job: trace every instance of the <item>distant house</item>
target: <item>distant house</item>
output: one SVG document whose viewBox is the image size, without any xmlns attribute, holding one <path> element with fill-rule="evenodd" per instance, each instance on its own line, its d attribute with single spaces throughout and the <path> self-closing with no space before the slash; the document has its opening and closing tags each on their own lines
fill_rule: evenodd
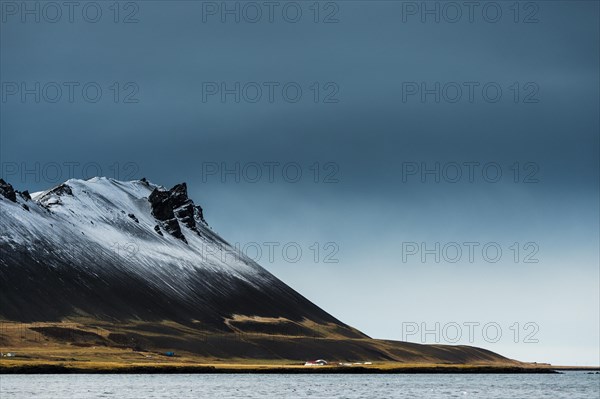
<svg viewBox="0 0 600 399">
<path fill-rule="evenodd" d="M 317 360 L 305 362 L 305 366 L 324 366 L 328 364 L 327 361 L 326 361 L 322 359 L 319 359 Z"/>
</svg>

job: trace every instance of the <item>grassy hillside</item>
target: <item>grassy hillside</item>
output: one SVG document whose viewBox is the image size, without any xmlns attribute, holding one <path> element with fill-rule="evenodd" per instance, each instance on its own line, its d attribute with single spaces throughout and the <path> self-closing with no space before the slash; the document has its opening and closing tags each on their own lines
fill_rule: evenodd
<svg viewBox="0 0 600 399">
<path fill-rule="evenodd" d="M 306 360 L 325 359 L 330 363 L 329 368 L 383 370 L 442 367 L 454 369 L 462 367 L 482 367 L 511 368 L 526 366 L 486 350 L 467 346 L 423 345 L 403 342 L 347 337 L 347 332 L 336 325 L 316 325 L 310 322 L 298 323 L 289 320 L 235 316 L 225 322 L 232 327 L 229 334 L 203 330 L 201 324 L 192 327 L 171 322 L 153 323 L 134 321 L 127 323 L 116 323 L 87 319 L 79 319 L 62 322 L 34 323 L 0 322 L 0 364 L 1 368 L 54 366 L 80 370 L 112 371 L 134 367 L 148 369 L 161 368 L 166 371 L 171 369 L 213 367 L 223 370 L 238 369 L 247 371 L 303 368 Z"/>
</svg>

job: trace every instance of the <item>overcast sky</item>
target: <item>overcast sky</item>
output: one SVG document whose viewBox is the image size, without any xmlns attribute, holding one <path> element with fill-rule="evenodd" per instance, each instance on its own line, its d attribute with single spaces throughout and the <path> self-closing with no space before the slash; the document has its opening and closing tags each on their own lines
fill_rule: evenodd
<svg viewBox="0 0 600 399">
<path fill-rule="evenodd" d="M 479 345 L 519 360 L 579 365 L 599 363 L 599 346 L 599 9 L 596 1 L 489 2 L 481 2 L 471 8 L 459 3 L 371 1 L 223 2 L 178 1 L 82 2 L 69 8 L 61 3 L 1 1 L 1 175 L 19 189 L 42 190 L 67 179 L 102 175 L 128 180 L 144 177 L 165 187 L 186 180 L 192 198 L 204 207 L 206 220 L 222 236 L 334 316 L 376 338 Z"/>
</svg>

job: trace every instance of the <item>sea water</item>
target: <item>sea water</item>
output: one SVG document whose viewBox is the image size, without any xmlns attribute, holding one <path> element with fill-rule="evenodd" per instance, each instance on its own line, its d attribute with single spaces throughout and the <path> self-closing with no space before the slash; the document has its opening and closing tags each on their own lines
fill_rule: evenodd
<svg viewBox="0 0 600 399">
<path fill-rule="evenodd" d="M 435 398 L 461 398 L 508 399 L 512 398 L 595 399 L 600 398 L 600 374 L 576 371 L 559 374 L 480 374 L 473 375 L 457 374 L 337 375 L 261 375 L 243 374 L 117 375 L 0 375 L 0 399 L 23 398 L 50 398 L 54 399 L 71 398 L 108 398 L 131 399 L 154 398 L 245 398 Z"/>
</svg>

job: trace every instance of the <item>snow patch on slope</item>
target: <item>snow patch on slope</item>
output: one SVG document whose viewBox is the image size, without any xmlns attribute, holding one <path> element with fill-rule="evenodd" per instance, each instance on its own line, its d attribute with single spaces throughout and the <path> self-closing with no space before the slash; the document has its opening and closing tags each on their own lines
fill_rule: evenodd
<svg viewBox="0 0 600 399">
<path fill-rule="evenodd" d="M 0 196 L 0 242 L 13 247 L 21 246 L 33 251 L 38 248 L 59 248 L 65 251 L 65 256 L 77 257 L 79 252 L 99 248 L 117 257 L 115 264 L 132 269 L 140 274 L 160 278 L 166 283 L 165 276 L 183 270 L 190 272 L 197 270 L 208 270 L 231 275 L 253 285 L 269 282 L 273 277 L 257 264 L 230 246 L 203 223 L 197 223 L 198 233 L 179 223 L 188 243 L 186 243 L 168 234 L 159 235 L 154 229 L 158 221 L 153 217 L 148 197 L 155 188 L 164 188 L 145 181 L 131 181 L 125 182 L 103 177 L 97 177 L 89 180 L 72 179 L 52 189 L 32 194 L 32 200 L 28 201 L 18 196 L 16 204 Z M 22 204 L 27 204 L 29 210 L 23 209 Z"/>
</svg>

